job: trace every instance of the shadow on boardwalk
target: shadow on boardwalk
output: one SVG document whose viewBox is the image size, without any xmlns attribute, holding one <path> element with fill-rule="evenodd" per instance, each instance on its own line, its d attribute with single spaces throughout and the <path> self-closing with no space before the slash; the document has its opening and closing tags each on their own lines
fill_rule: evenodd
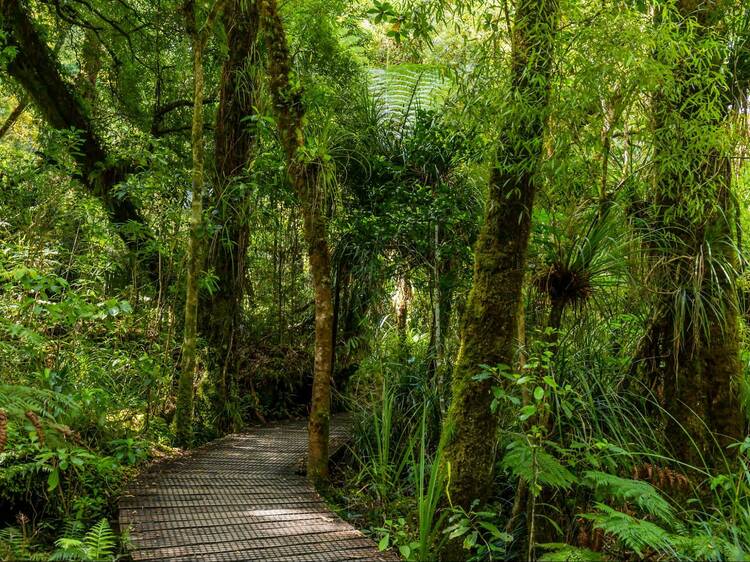
<svg viewBox="0 0 750 562">
<path fill-rule="evenodd" d="M 305 421 L 280 423 L 225 437 L 193 451 L 190 455 L 158 465 L 143 474 L 120 501 L 120 524 L 122 529 L 130 529 L 131 553 L 134 560 L 265 560 L 291 561 L 396 560 L 391 554 L 379 552 L 373 542 L 329 510 L 319 496 L 296 471 L 307 449 L 307 430 Z M 335 450 L 346 441 L 350 426 L 346 418 L 334 418 L 331 430 L 331 451 Z"/>
</svg>

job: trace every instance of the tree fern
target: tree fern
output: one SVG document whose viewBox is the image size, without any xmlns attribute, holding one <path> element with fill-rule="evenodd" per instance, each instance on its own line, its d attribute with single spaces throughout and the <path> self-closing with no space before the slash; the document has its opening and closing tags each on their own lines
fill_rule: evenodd
<svg viewBox="0 0 750 562">
<path fill-rule="evenodd" d="M 660 494 L 654 487 L 644 481 L 623 478 L 607 473 L 595 471 L 584 472 L 583 483 L 593 489 L 597 494 L 598 498 L 602 499 L 606 496 L 615 498 L 623 502 L 633 503 L 645 513 L 653 516 L 665 522 L 670 522 L 674 514 L 673 508 Z"/>
<path fill-rule="evenodd" d="M 77 404 L 70 396 L 44 389 L 39 389 L 23 385 L 0 384 L 0 410 L 4 415 L 5 422 L 2 428 L 2 435 L 0 453 L 4 448 L 7 437 L 7 420 L 23 424 L 25 420 L 29 420 L 33 426 L 40 443 L 45 443 L 45 426 L 65 435 L 70 432 L 69 428 L 59 423 L 59 418 L 75 409 Z"/>
<path fill-rule="evenodd" d="M 369 91 L 380 110 L 381 124 L 386 125 L 400 136 L 412 128 L 415 122 L 417 109 L 428 109 L 435 108 L 446 95 L 448 85 L 441 75 L 437 67 L 422 65 L 398 65 L 385 68 L 374 68 L 369 70 Z"/>
<path fill-rule="evenodd" d="M 0 384 L 0 408 L 12 413 L 17 412 L 23 415 L 27 411 L 31 410 L 45 417 L 55 419 L 75 406 L 74 400 L 69 396 L 49 390 L 35 388 L 30 386 L 9 384 Z"/>
</svg>

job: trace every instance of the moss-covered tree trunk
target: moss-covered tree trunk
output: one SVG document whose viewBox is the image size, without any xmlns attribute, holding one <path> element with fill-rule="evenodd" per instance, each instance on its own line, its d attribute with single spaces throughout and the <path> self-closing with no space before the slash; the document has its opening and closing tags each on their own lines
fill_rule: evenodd
<svg viewBox="0 0 750 562">
<path fill-rule="evenodd" d="M 130 170 L 129 166 L 122 162 L 114 163 L 94 129 L 88 110 L 79 93 L 75 91 L 64 81 L 55 54 L 41 38 L 26 8 L 17 0 L 0 0 L 0 29 L 6 33 L 8 45 L 16 47 L 18 53 L 7 66 L 7 73 L 20 83 L 28 96 L 51 127 L 61 130 L 75 129 L 81 141 L 77 150 L 70 152 L 80 170 L 78 178 L 91 193 L 101 200 L 116 228 L 133 222 L 141 225 L 141 229 L 117 228 L 118 233 L 130 250 L 137 254 L 143 252 L 150 237 L 150 232 L 135 202 L 126 194 L 114 195 L 114 188 L 125 179 Z M 155 254 L 149 253 L 147 266 L 154 276 L 157 269 Z"/>
<path fill-rule="evenodd" d="M 189 237 L 183 341 L 175 417 L 176 441 L 182 445 L 188 445 L 192 437 L 193 403 L 193 389 L 196 365 L 198 310 L 198 284 L 201 271 L 203 216 L 204 162 L 203 113 L 204 81 L 203 52 L 211 27 L 220 7 L 218 0 L 203 27 L 199 28 L 194 0 L 188 0 L 184 6 L 186 25 L 191 41 L 193 56 L 194 93 L 191 141 L 192 147 L 192 166 L 190 232 Z"/>
<path fill-rule="evenodd" d="M 333 307 L 330 252 L 327 235 L 327 220 L 323 195 L 319 188 L 318 175 L 319 163 L 305 161 L 301 150 L 304 146 L 304 109 L 301 89 L 293 84 L 290 78 L 292 74 L 291 61 L 285 33 L 275 0 L 260 0 L 261 22 L 269 58 L 268 65 L 270 84 L 281 142 L 287 157 L 289 178 L 302 207 L 303 224 L 313 285 L 315 308 L 315 345 L 312 393 L 308 428 L 309 436 L 307 467 L 307 476 L 314 484 L 328 478 L 328 443 L 330 416 L 331 380 L 334 349 L 333 344 Z"/>
<path fill-rule="evenodd" d="M 214 408 L 217 418 L 217 427 L 220 432 L 235 430 L 237 425 L 237 411 L 234 405 L 239 359 L 237 351 L 242 338 L 240 332 L 243 300 L 245 292 L 246 258 L 250 232 L 248 222 L 250 195 L 246 171 L 255 141 L 255 136 L 248 118 L 254 114 L 257 97 L 255 74 L 259 61 L 256 45 L 259 22 L 257 4 L 232 0 L 226 5 L 223 15 L 224 27 L 227 33 L 228 57 L 223 65 L 220 86 L 220 99 L 215 131 L 215 154 L 216 176 L 213 198 L 219 228 L 208 251 L 207 260 L 217 278 L 217 288 L 201 306 L 199 331 L 208 342 L 211 349 L 210 367 L 215 388 Z"/>
<path fill-rule="evenodd" d="M 452 397 L 442 436 L 446 461 L 450 466 L 450 498 L 453 503 L 468 509 L 474 499 L 486 500 L 491 492 L 495 454 L 496 417 L 490 413 L 492 381 L 474 381 L 481 364 L 513 364 L 517 351 L 517 336 L 522 317 L 522 292 L 532 212 L 537 185 L 535 173 L 541 159 L 558 9 L 556 0 L 522 0 L 517 3 L 512 40 L 512 84 L 507 96 L 512 100 L 510 110 L 499 128 L 502 136 L 497 153 L 497 162 L 492 173 L 486 214 L 475 249 L 473 284 L 468 300 L 461 333 L 461 344 L 451 383 Z"/>
<path fill-rule="evenodd" d="M 649 246 L 654 263 L 654 292 L 657 297 L 657 313 L 650 338 L 651 352 L 664 359 L 651 362 L 663 387 L 667 437 L 680 461 L 699 466 L 716 465 L 727 452 L 726 445 L 744 436 L 744 418 L 739 404 L 736 384 L 741 372 L 739 357 L 738 310 L 735 283 L 738 265 L 733 230 L 735 209 L 731 199 L 731 173 L 725 127 L 729 104 L 727 97 L 713 94 L 724 86 L 726 78 L 721 66 L 725 59 L 720 32 L 726 4 L 718 1 L 697 4 L 691 0 L 679 0 L 673 12 L 665 9 L 659 23 L 675 26 L 675 40 L 692 53 L 691 57 L 675 59 L 670 48 L 657 52 L 658 60 L 671 70 L 673 79 L 655 95 L 653 107 L 655 147 L 655 178 L 653 204 L 656 237 Z M 710 433 L 717 433 L 719 449 Z"/>
<path fill-rule="evenodd" d="M 101 44 L 99 39 L 93 29 L 86 29 L 81 53 L 82 64 L 77 79 L 77 88 L 81 96 L 88 103 L 89 109 L 93 112 L 96 100 L 96 90 L 98 78 L 102 66 L 101 59 Z"/>
</svg>

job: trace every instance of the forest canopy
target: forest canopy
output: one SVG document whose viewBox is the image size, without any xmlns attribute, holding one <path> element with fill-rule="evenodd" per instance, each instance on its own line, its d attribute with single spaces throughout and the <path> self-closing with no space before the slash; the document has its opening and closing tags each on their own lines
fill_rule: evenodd
<svg viewBox="0 0 750 562">
<path fill-rule="evenodd" d="M 0 560 L 113 560 L 128 557 L 128 529 L 118 526 L 118 501 L 140 473 L 216 439 L 281 420 L 306 419 L 308 449 L 300 470 L 334 510 L 391 553 L 407 560 L 743 560 L 750 557 L 750 271 L 746 228 L 750 222 L 750 6 L 745 0 L 287 0 L 0 0 Z M 342 452 L 329 449 L 332 419 L 345 420 L 350 439 Z"/>
</svg>

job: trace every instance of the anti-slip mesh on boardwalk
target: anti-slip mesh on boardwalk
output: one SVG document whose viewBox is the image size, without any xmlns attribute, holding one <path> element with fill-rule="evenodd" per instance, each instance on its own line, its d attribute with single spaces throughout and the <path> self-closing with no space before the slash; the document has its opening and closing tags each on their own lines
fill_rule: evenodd
<svg viewBox="0 0 750 562">
<path fill-rule="evenodd" d="M 131 554 L 134 560 L 166 560 L 235 561 L 242 560 L 291 561 L 396 560 L 391 554 L 379 552 L 373 542 L 329 510 L 319 496 L 298 473 L 307 448 L 307 430 L 305 421 L 281 423 L 222 438 L 194 451 L 188 456 L 159 464 L 142 475 L 120 501 L 120 524 L 123 530 L 130 528 Z M 345 418 L 334 418 L 331 430 L 331 452 L 345 443 L 350 426 Z"/>
</svg>

